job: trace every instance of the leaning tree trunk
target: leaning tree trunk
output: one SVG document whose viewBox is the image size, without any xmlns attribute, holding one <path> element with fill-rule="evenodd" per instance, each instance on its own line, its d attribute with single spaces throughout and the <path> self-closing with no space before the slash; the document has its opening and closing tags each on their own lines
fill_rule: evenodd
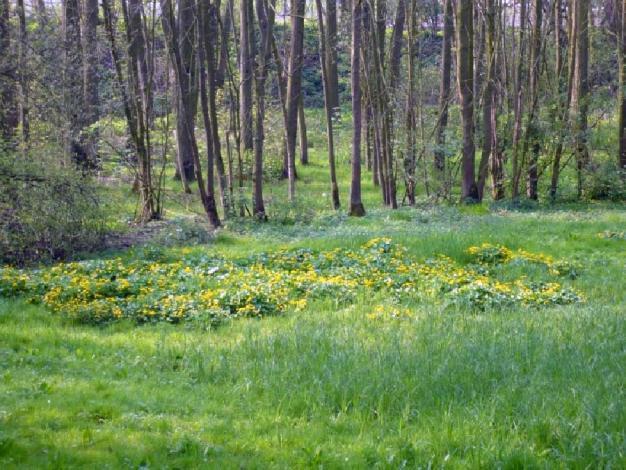
<svg viewBox="0 0 626 470">
<path fill-rule="evenodd" d="M 461 106 L 461 111 L 463 138 L 462 167 L 462 181 L 461 194 L 462 200 L 468 202 L 478 200 L 478 191 L 475 179 L 475 171 L 474 167 L 475 157 L 474 129 L 473 116 L 474 112 L 473 79 L 473 0 L 458 1 L 457 26 L 458 43 L 457 62 L 459 91 Z"/>
<path fill-rule="evenodd" d="M 301 91 L 301 77 L 303 58 L 303 44 L 304 26 L 305 0 L 292 0 L 291 5 L 291 38 L 286 99 L 287 126 L 288 170 L 288 193 L 290 202 L 295 200 L 295 159 L 298 113 L 298 108 Z"/>
<path fill-rule="evenodd" d="M 361 216 L 365 215 L 365 210 L 361 198 L 361 94 L 360 71 L 361 36 L 362 28 L 362 0 L 353 0 L 352 33 L 351 70 L 352 106 L 352 123 L 353 127 L 352 148 L 352 157 L 351 166 L 352 170 L 349 215 L 354 216 Z"/>
</svg>

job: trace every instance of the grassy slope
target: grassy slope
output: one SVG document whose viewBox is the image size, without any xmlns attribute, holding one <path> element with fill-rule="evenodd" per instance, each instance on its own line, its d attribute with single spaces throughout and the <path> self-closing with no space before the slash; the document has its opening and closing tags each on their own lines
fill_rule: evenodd
<svg viewBox="0 0 626 470">
<path fill-rule="evenodd" d="M 626 274 L 625 241 L 598 239 L 597 232 L 626 228 L 626 211 L 610 206 L 566 207 L 535 212 L 490 213 L 485 207 L 389 211 L 380 209 L 378 192 L 367 183 L 365 189 L 366 219 L 351 219 L 322 210 L 328 206 L 326 175 L 320 143 L 314 141 L 313 166 L 300 170 L 299 191 L 307 197 L 280 224 L 276 222 L 285 212 L 283 184 L 267 187 L 274 222 L 261 226 L 246 224 L 223 231 L 210 246 L 197 248 L 234 256 L 281 246 L 352 246 L 374 236 L 389 235 L 422 259 L 442 252 L 462 261 L 466 247 L 486 240 L 581 262 L 586 268 L 574 285 L 589 298 L 585 305 L 537 310 L 523 309 L 474 313 L 416 304 L 414 319 L 374 321 L 366 315 L 384 299 L 361 298 L 349 308 L 337 308 L 332 299 L 309 306 L 304 312 L 260 320 L 237 320 L 212 332 L 186 326 L 155 325 L 138 327 L 124 323 L 99 328 L 70 324 L 38 307 L 15 301 L 0 301 L 0 464 L 1 468 L 97 466 L 150 468 L 212 466 L 260 468 L 305 466 L 348 467 L 457 466 L 618 467 L 626 465 L 624 393 Z M 348 198 L 346 155 L 340 158 L 342 202 Z M 171 205 L 170 215 L 184 213 L 182 203 Z M 307 217 L 310 205 L 321 214 Z"/>
</svg>

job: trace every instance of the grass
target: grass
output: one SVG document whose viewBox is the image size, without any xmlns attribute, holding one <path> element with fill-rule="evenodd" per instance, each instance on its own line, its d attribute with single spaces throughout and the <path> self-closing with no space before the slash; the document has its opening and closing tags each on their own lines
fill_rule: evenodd
<svg viewBox="0 0 626 470">
<path fill-rule="evenodd" d="M 618 468 L 626 466 L 625 346 L 626 330 L 626 241 L 597 236 L 604 231 L 624 232 L 626 212 L 621 206 L 602 204 L 539 206 L 525 212 L 487 206 L 402 208 L 396 212 L 380 208 L 380 195 L 364 175 L 364 201 L 368 215 L 358 219 L 345 217 L 349 175 L 345 147 L 338 154 L 342 213 L 329 210 L 327 174 L 320 132 L 309 119 L 312 136 L 311 166 L 300 168 L 297 206 L 285 205 L 285 182 L 267 186 L 269 223 L 234 220 L 209 243 L 191 249 L 232 258 L 289 247 L 356 247 L 372 237 L 389 236 L 421 260 L 443 253 L 462 263 L 467 261 L 466 247 L 487 241 L 580 263 L 584 268 L 579 278 L 568 282 L 587 297 L 584 304 L 539 308 L 515 307 L 481 312 L 420 302 L 410 306 L 410 316 L 397 319 L 370 315 L 377 306 L 393 307 L 384 295 L 362 296 L 347 306 L 329 298 L 309 304 L 303 311 L 259 319 L 237 319 L 215 328 L 194 324 L 156 324 L 140 326 L 124 321 L 104 326 L 79 325 L 20 299 L 0 300 L 0 468 L 198 468 L 285 468 L 316 467 L 337 468 L 489 467 L 512 468 Z M 168 179 L 168 218 L 200 211 L 198 203 L 179 196 L 178 184 Z M 133 212 L 124 188 L 109 188 L 111 199 L 119 202 L 118 214 Z M 94 255 L 142 258 L 147 251 L 138 247 L 125 252 Z M 164 255 L 177 259 L 181 247 L 162 248 Z"/>
<path fill-rule="evenodd" d="M 307 240 L 304 227 L 294 227 L 294 241 L 281 240 L 280 245 L 324 247 L 353 245 L 372 234 L 390 235 L 421 258 L 442 252 L 462 261 L 465 247 L 480 241 L 498 242 L 584 263 L 584 272 L 574 283 L 589 300 L 578 306 L 474 312 L 416 304 L 409 319 L 372 319 L 367 315 L 383 298 L 361 298 L 347 307 L 338 308 L 332 299 L 314 303 L 301 312 L 261 319 L 236 320 L 209 331 L 192 325 L 151 325 L 138 327 L 125 322 L 98 328 L 73 324 L 38 307 L 15 300 L 0 303 L 0 462 L 3 468 L 87 466 L 181 468 L 206 465 L 251 468 L 307 466 L 396 468 L 406 466 L 494 467 L 619 467 L 625 465 L 624 351 L 626 295 L 623 288 L 624 240 L 601 239 L 596 233 L 624 227 L 626 216 L 622 210 L 606 208 L 591 210 L 469 215 L 450 209 L 401 213 L 375 212 L 366 218 L 320 228 Z M 219 235 L 213 245 L 196 247 L 230 256 L 267 249 L 277 227 L 265 226 L 256 246 L 248 232 Z"/>
</svg>

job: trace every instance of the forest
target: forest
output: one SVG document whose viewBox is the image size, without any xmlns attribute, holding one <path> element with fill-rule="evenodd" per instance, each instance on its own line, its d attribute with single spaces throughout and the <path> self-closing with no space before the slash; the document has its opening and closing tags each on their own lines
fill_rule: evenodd
<svg viewBox="0 0 626 470">
<path fill-rule="evenodd" d="M 626 307 L 626 0 L 0 0 L 0 467 L 7 468 L 618 468 L 626 466 L 625 312 Z"/>
</svg>

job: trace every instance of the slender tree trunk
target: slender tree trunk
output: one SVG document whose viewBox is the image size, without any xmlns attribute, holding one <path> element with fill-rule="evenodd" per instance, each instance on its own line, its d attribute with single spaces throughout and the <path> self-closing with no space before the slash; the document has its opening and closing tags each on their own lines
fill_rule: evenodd
<svg viewBox="0 0 626 470">
<path fill-rule="evenodd" d="M 318 20 L 320 52 L 320 64 L 324 89 L 325 109 L 327 129 L 328 158 L 329 162 L 332 207 L 336 210 L 340 208 L 340 203 L 335 164 L 334 140 L 333 129 L 333 112 L 331 92 L 331 86 L 329 83 L 329 72 L 328 74 L 329 65 L 327 49 L 327 44 L 324 26 L 324 20 L 321 0 L 316 0 L 316 5 Z M 329 0 L 329 2 L 334 4 L 334 0 Z"/>
<path fill-rule="evenodd" d="M 352 106 L 352 123 L 353 127 L 352 148 L 352 159 L 351 163 L 352 171 L 349 215 L 354 216 L 361 216 L 365 215 L 365 210 L 361 198 L 361 102 L 360 63 L 362 23 L 362 0 L 353 0 L 352 33 L 351 70 Z"/>
<path fill-rule="evenodd" d="M 185 26 L 187 32 L 191 31 L 186 21 L 176 22 L 171 0 L 160 0 L 162 25 L 169 54 L 174 67 L 179 93 L 184 96 L 183 90 L 189 86 L 190 72 L 186 65 L 187 61 L 183 59 L 183 53 L 188 51 L 183 44 L 179 44 L 179 40 L 183 35 L 178 26 Z M 183 124 L 188 140 L 191 144 L 191 153 L 193 160 L 193 166 L 202 204 L 210 222 L 216 227 L 219 220 L 215 218 L 214 209 L 205 186 L 195 133 L 195 128 L 191 120 L 189 109 L 182 109 L 182 116 L 187 119 Z M 192 19 L 198 17 L 193 3 L 188 3 L 190 10 L 184 12 L 180 10 L 179 14 L 190 14 Z M 193 104 L 186 100 L 181 100 L 186 107 Z M 184 38 L 189 41 L 194 41 L 195 38 Z"/>
<path fill-rule="evenodd" d="M 564 129 L 566 122 L 566 102 L 563 77 L 564 63 L 563 58 L 564 46 L 562 27 L 562 5 L 561 0 L 554 0 L 555 38 L 555 48 L 556 58 L 555 62 L 556 82 L 556 92 L 558 96 L 557 123 L 558 130 L 557 141 L 553 158 L 550 191 L 550 199 L 554 200 L 557 194 L 557 190 L 560 173 L 560 166 L 563 149 Z"/>
<path fill-rule="evenodd" d="M 448 121 L 448 112 L 451 95 L 452 44 L 454 33 L 453 8 L 453 0 L 445 0 L 444 23 L 444 30 L 442 46 L 441 73 L 442 78 L 441 82 L 439 100 L 439 113 L 437 125 L 435 133 L 435 149 L 434 156 L 435 170 L 441 179 L 445 170 L 445 133 Z"/>
<path fill-rule="evenodd" d="M 261 48 L 259 52 L 257 70 L 255 83 L 256 87 L 256 99 L 257 103 L 256 116 L 256 126 L 254 151 L 255 157 L 254 171 L 253 214 L 260 220 L 266 220 L 265 208 L 263 198 L 263 145 L 264 141 L 265 93 L 265 84 L 267 73 L 267 64 L 272 52 L 271 47 L 271 40 L 273 33 L 274 13 L 275 2 L 268 8 L 267 0 L 256 0 L 256 7 L 261 39 Z"/>
<path fill-rule="evenodd" d="M 14 53 L 14 46 L 11 39 L 10 10 L 10 0 L 0 0 L 0 66 L 4 75 L 0 81 L 0 101 L 2 104 L 0 107 L 0 128 L 1 138 L 5 141 L 1 144 L 11 147 L 19 119 L 17 103 L 16 76 L 16 67 Z"/>
<path fill-rule="evenodd" d="M 298 107 L 301 91 L 301 77 L 303 58 L 303 45 L 305 0 L 292 0 L 291 5 L 291 39 L 286 100 L 287 119 L 288 175 L 288 193 L 290 202 L 295 200 L 295 158 L 297 131 L 298 111 Z"/>
<path fill-rule="evenodd" d="M 619 55 L 620 59 L 620 74 L 619 117 L 619 167 L 622 172 L 622 177 L 626 179 L 626 0 L 622 0 L 622 29 L 619 43 L 620 45 Z"/>
<path fill-rule="evenodd" d="M 206 195 L 203 202 L 210 224 L 214 227 L 219 227 L 221 224 L 217 209 L 215 197 L 214 173 L 215 145 L 213 132 L 209 108 L 209 93 L 208 88 L 214 87 L 213 78 L 213 73 L 207 75 L 207 68 L 213 68 L 213 54 L 208 53 L 209 48 L 213 51 L 215 46 L 208 31 L 210 20 L 209 8 L 213 7 L 206 2 L 198 2 L 199 11 L 198 14 L 198 53 L 201 108 L 202 113 L 206 139 L 207 165 L 207 176 Z"/>
<path fill-rule="evenodd" d="M 523 95 L 526 78 L 526 72 L 524 66 L 526 62 L 526 47 L 525 38 L 527 14 L 527 0 L 520 0 L 519 38 L 517 48 L 517 55 L 518 62 L 515 77 L 514 106 L 513 154 L 512 163 L 512 192 L 511 197 L 516 200 L 519 196 L 519 183 L 521 168 L 519 160 L 520 158 L 520 143 L 522 132 L 522 124 L 524 99 Z"/>
<path fill-rule="evenodd" d="M 489 162 L 493 152 L 494 134 L 497 130 L 493 118 L 493 109 L 495 106 L 495 85 L 496 75 L 495 70 L 496 66 L 495 43 L 496 28 L 495 25 L 496 15 L 495 0 L 486 0 L 486 10 L 485 14 L 486 30 L 487 78 L 484 91 L 482 112 L 483 126 L 483 134 L 482 153 L 479 165 L 478 185 L 478 197 L 481 202 L 483 198 L 484 188 L 487 176 Z"/>
<path fill-rule="evenodd" d="M 190 140 L 193 133 L 191 128 L 195 127 L 195 120 L 197 108 L 197 89 L 196 85 L 197 79 L 196 66 L 196 40 L 195 27 L 196 19 L 194 15 L 194 0 L 179 0 L 177 24 L 177 30 L 180 37 L 176 39 L 180 46 L 180 55 L 182 62 L 182 73 L 179 79 L 183 82 L 178 86 L 177 127 L 178 171 L 186 186 L 194 179 L 193 147 L 195 143 Z"/>
<path fill-rule="evenodd" d="M 336 0 L 326 0 L 327 43 L 325 58 L 328 77 L 328 81 L 330 104 L 333 114 L 339 109 L 339 89 L 337 59 L 337 13 Z"/>
<path fill-rule="evenodd" d="M 458 43 L 458 56 L 457 61 L 459 90 L 461 105 L 463 140 L 462 167 L 462 189 L 461 198 L 466 202 L 478 200 L 478 191 L 475 179 L 475 171 L 474 167 L 475 157 L 474 128 L 473 65 L 473 0 L 458 1 L 457 25 Z"/>
<path fill-rule="evenodd" d="M 240 0 L 240 44 L 239 67 L 240 76 L 239 93 L 240 99 L 239 103 L 240 107 L 240 131 L 241 153 L 244 155 L 253 149 L 252 116 L 253 97 L 252 95 L 253 77 L 252 64 L 253 60 L 251 50 L 252 46 L 250 42 L 252 35 L 251 31 L 253 28 L 253 19 L 249 17 L 250 13 L 248 5 L 250 0 Z"/>
<path fill-rule="evenodd" d="M 22 128 L 22 139 L 24 151 L 28 150 L 30 138 L 29 103 L 29 88 L 28 69 L 27 56 L 28 44 L 24 0 L 17 0 L 17 9 L 19 20 L 19 34 L 18 57 L 19 89 L 20 87 L 20 120 Z"/>
<path fill-rule="evenodd" d="M 578 0 L 575 13 L 576 29 L 576 49 L 575 72 L 574 83 L 575 81 L 575 96 L 574 109 L 576 113 L 576 157 L 578 181 L 577 188 L 577 193 L 578 197 L 582 197 L 583 185 L 583 171 L 589 162 L 589 152 L 587 144 L 588 110 L 588 94 L 589 90 L 588 77 L 589 43 L 589 36 L 588 32 L 589 22 L 589 0 Z"/>
<path fill-rule="evenodd" d="M 300 154 L 300 162 L 304 165 L 308 165 L 309 161 L 308 152 L 308 143 L 306 123 L 304 106 L 303 97 L 302 93 L 300 93 L 298 105 L 298 128 L 299 132 Z"/>
<path fill-rule="evenodd" d="M 406 117 L 406 138 L 405 161 L 404 165 L 405 169 L 405 181 L 406 193 L 409 205 L 415 205 L 416 199 L 416 147 L 415 142 L 416 122 L 414 96 L 415 94 L 415 53 L 414 46 L 416 39 L 415 29 L 416 17 L 416 0 L 409 0 L 406 8 L 408 16 L 408 78 L 407 76 L 408 86 L 405 115 Z"/>
<path fill-rule="evenodd" d="M 83 101 L 82 76 L 79 72 L 83 70 L 83 59 L 81 43 L 80 8 L 78 0 L 65 0 L 64 7 L 64 22 L 65 26 L 64 37 L 65 60 L 64 79 L 65 96 L 64 103 L 69 127 L 66 142 L 68 155 L 77 163 L 82 163 L 84 152 L 80 139 L 80 132 L 82 125 L 82 111 L 84 107 Z"/>
<path fill-rule="evenodd" d="M 535 119 L 539 93 L 539 83 L 541 64 L 541 41 L 542 19 L 543 5 L 541 0 L 535 0 L 534 19 L 531 53 L 531 63 L 529 105 L 529 111 L 523 154 L 525 156 L 531 143 L 533 147 L 529 161 L 527 177 L 527 197 L 533 200 L 537 200 L 538 168 L 537 170 L 539 148 L 537 124 Z"/>
</svg>

